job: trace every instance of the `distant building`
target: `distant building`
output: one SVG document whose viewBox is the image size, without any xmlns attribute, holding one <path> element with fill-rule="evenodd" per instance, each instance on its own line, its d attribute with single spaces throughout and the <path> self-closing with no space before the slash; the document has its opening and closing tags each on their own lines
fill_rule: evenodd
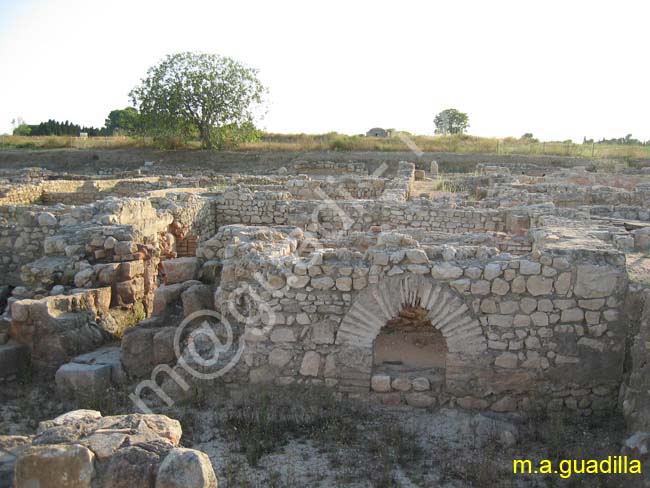
<svg viewBox="0 0 650 488">
<path fill-rule="evenodd" d="M 380 138 L 390 137 L 391 134 L 389 130 L 387 130 L 380 128 L 372 128 L 366 133 L 366 137 L 382 137 Z"/>
</svg>

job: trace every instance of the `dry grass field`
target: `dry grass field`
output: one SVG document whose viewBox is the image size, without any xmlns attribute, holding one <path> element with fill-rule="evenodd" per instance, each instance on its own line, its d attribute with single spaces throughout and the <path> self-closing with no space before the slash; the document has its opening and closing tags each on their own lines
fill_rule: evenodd
<svg viewBox="0 0 650 488">
<path fill-rule="evenodd" d="M 332 133 L 318 135 L 304 134 L 265 134 L 256 141 L 243 143 L 233 149 L 240 151 L 260 151 L 283 152 L 308 151 L 367 151 L 390 152 L 410 150 L 429 152 L 446 152 L 462 154 L 533 155 L 546 155 L 609 159 L 621 159 L 650 158 L 650 145 L 597 144 L 578 144 L 570 142 L 539 142 L 529 139 L 506 138 L 500 139 L 461 135 L 416 136 L 403 133 L 387 138 L 367 137 L 363 135 L 347 135 Z M 65 136 L 17 136 L 1 135 L 0 140 L 0 148 L 13 149 L 52 149 L 69 148 L 88 149 L 111 148 L 140 148 L 157 146 L 151 138 L 121 136 L 109 137 L 92 137 L 84 138 Z M 200 142 L 174 140 L 165 143 L 165 148 L 176 149 L 200 149 Z"/>
</svg>

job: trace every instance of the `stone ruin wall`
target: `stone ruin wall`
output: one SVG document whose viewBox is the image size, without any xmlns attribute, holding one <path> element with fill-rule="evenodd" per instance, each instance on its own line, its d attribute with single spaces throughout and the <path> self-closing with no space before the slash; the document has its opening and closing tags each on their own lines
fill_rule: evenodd
<svg viewBox="0 0 650 488">
<path fill-rule="evenodd" d="M 646 210 L 650 204 L 650 186 L 646 183 L 640 183 L 630 190 L 622 188 L 609 186 L 592 186 L 586 187 L 564 181 L 539 182 L 528 184 L 519 183 L 513 180 L 495 184 L 481 185 L 483 195 L 487 198 L 487 202 L 482 202 L 483 205 L 494 200 L 503 203 L 509 200 L 518 200 L 520 204 L 537 204 L 547 202 L 551 202 L 558 207 L 587 208 L 594 206 L 613 207 L 635 207 L 641 211 Z M 640 220 L 649 220 L 646 212 L 645 217 Z"/>
<path fill-rule="evenodd" d="M 153 199 L 158 209 L 145 199 L 108 200 L 85 206 L 48 208 L 16 207 L 16 223 L 4 226 L 2 256 L 11 256 L 11 261 L 4 259 L 2 269 L 6 283 L 18 286 L 9 300 L 11 315 L 8 330 L 0 319 L 0 333 L 7 334 L 26 349 L 17 349 L 12 364 L 23 365 L 29 355 L 36 372 L 55 371 L 57 367 L 82 353 L 92 351 L 108 341 L 121 336 L 127 328 L 142 320 L 152 313 L 161 260 L 174 257 L 175 238 L 171 231 L 212 235 L 214 218 L 204 201 L 189 194 Z M 13 366 L 2 372 L 2 377 L 15 375 L 16 370 Z M 30 290 L 30 298 L 20 299 Z M 27 245 L 26 237 L 31 238 L 31 246 Z"/>
<path fill-rule="evenodd" d="M 55 235 L 59 227 L 59 222 L 55 214 L 62 212 L 56 209 L 35 209 L 24 206 L 0 206 L 0 272 L 5 278 L 6 283 L 14 285 L 20 284 L 20 272 L 21 266 L 44 256 L 44 239 Z M 38 218 L 45 213 L 40 219 Z"/>
<path fill-rule="evenodd" d="M 650 428 L 650 294 L 650 287 L 637 287 L 631 289 L 627 299 L 627 318 L 630 328 L 628 340 L 629 357 L 626 367 L 626 379 L 621 388 L 620 407 L 626 420 L 628 431 L 633 432 L 639 431 L 647 433 Z"/>
<path fill-rule="evenodd" d="M 622 410 L 633 438 L 649 430 L 650 289 L 628 282 L 624 253 L 632 249 L 650 249 L 650 234 L 641 227 L 626 228 L 614 219 L 650 220 L 646 191 L 594 190 L 587 198 L 549 183 L 544 191 L 498 188 L 497 173 L 488 175 L 493 192 L 475 206 L 446 206 L 424 198 L 408 201 L 413 170 L 401 164 L 394 181 L 352 177 L 336 181 L 295 178 L 260 178 L 256 193 L 246 188 L 245 179 L 234 178 L 238 187 L 201 194 L 168 192 L 172 180 L 130 183 L 46 182 L 10 189 L 0 205 L 0 271 L 15 285 L 26 285 L 35 295 L 24 299 L 16 292 L 9 300 L 11 314 L 0 318 L 0 340 L 9 319 L 9 337 L 20 344 L 2 352 L 0 382 L 17 376 L 30 360 L 38 374 L 54 375 L 58 393 L 68 398 L 82 394 L 100 397 L 111 384 L 129 385 L 152 377 L 173 399 L 190 399 L 203 388 L 224 387 L 234 393 L 245 385 L 324 385 L 343 398 L 358 398 L 384 404 L 429 407 L 436 405 L 502 412 L 566 411 L 582 416 Z M 234 303 L 239 315 L 230 320 L 243 346 L 241 359 L 221 379 L 197 383 L 178 365 L 173 340 L 179 320 L 203 309 L 227 312 L 226 303 Z M 436 332 L 442 364 L 400 368 L 377 363 L 380 337 L 390 325 L 408 323 L 417 311 L 422 325 Z M 18 462 L 18 473 L 26 472 L 25 460 L 92 447 L 102 426 L 140 422 L 140 418 L 101 418 L 98 412 L 80 410 L 39 428 L 41 438 L 69 422 L 88 424 L 92 436 L 80 437 L 73 447 L 59 441 L 56 453 L 39 439 Z M 163 467 L 187 451 L 178 447 L 179 430 L 160 416 L 149 419 L 161 427 L 155 461 L 158 479 L 174 478 L 175 471 Z M 122 446 L 99 466 L 110 465 L 129 447 Z M 174 374 L 191 386 L 180 390 Z M 252 292 L 261 298 L 261 303 L 245 299 Z M 120 346 L 102 347 L 120 336 Z M 336 204 L 323 206 L 323 194 Z M 198 184 L 178 179 L 179 186 Z M 109 471 L 93 475 L 100 481 Z M 195 452 L 197 466 L 205 461 Z M 309 242 L 318 237 L 320 247 Z"/>
<path fill-rule="evenodd" d="M 347 174 L 356 174 L 362 176 L 369 174 L 366 165 L 367 164 L 353 162 L 345 163 L 326 161 L 295 161 L 291 165 L 296 173 L 319 173 L 328 175 Z"/>
<path fill-rule="evenodd" d="M 226 248 L 238 248 L 224 232 L 233 224 L 265 225 L 314 233 L 336 249 L 299 254 L 285 245 L 291 272 L 272 279 L 280 288 L 271 292 L 270 302 L 280 320 L 266 337 L 251 329 L 244 332 L 248 349 L 242 367 L 233 371 L 232 382 L 323 383 L 346 395 L 364 395 L 385 403 L 405 402 L 413 405 L 452 404 L 481 409 L 516 410 L 548 405 L 553 409 L 567 408 L 585 414 L 613 406 L 622 379 L 626 328 L 620 317 L 625 287 L 624 256 L 615 250 L 558 254 L 532 242 L 527 236 L 529 228 L 544 224 L 549 215 L 578 217 L 580 210 L 566 208 L 444 208 L 428 199 L 408 200 L 399 177 L 374 201 L 334 200 L 341 212 L 318 201 L 296 199 L 299 192 L 228 190 L 202 195 L 152 193 L 141 207 L 137 199 L 112 199 L 70 209 L 63 205 L 44 207 L 4 207 L 2 271 L 47 288 L 53 285 L 34 263 L 42 259 L 60 259 L 71 269 L 64 279 L 80 289 L 98 287 L 109 291 L 109 308 L 97 307 L 75 326 L 79 330 L 99 322 L 98 330 L 116 330 L 114 310 L 141 303 L 147 316 L 180 299 L 183 310 L 214 305 L 212 297 L 218 285 L 223 299 L 242 278 L 239 257 L 223 255 Z M 403 305 L 424 306 L 432 322 L 442 329 L 448 351 L 445 376 L 394 378 L 372 372 L 372 341 L 381 327 L 398 314 Z M 51 347 L 47 323 L 71 320 L 77 302 L 50 297 L 19 305 L 28 310 L 15 320 L 38 361 L 45 349 L 59 350 L 58 364 L 96 345 L 90 332 L 69 347 Z M 394 249 L 382 248 L 380 230 L 465 236 L 471 233 L 503 233 L 506 237 L 495 253 L 484 246 L 453 247 L 403 244 Z M 181 281 L 163 270 L 164 285 L 156 289 L 156 275 L 179 255 L 193 263 Z M 594 276 L 612 276 L 613 289 L 593 289 Z M 151 371 L 134 360 L 127 372 L 140 377 Z M 364 233 L 365 247 L 350 251 L 343 247 Z M 129 339 L 123 342 L 123 362 L 128 365 L 129 345 L 138 341 Z M 29 334 L 30 330 L 41 330 L 43 340 L 41 349 Z M 268 273 L 265 258 L 248 268 Z M 143 324 L 125 335 L 132 338 L 148 328 Z M 412 177 L 412 168 L 401 167 L 407 181 Z M 323 185 L 306 180 L 310 192 Z M 14 263 L 17 248 L 27 253 Z M 358 179 L 362 185 L 374 185 L 372 179 Z M 149 346 L 135 348 L 140 357 Z M 198 258 L 191 257 L 189 238 Z M 151 347 L 157 334 L 149 334 Z"/>
<path fill-rule="evenodd" d="M 292 225 L 308 230 L 317 228 L 329 231 L 365 231 L 370 226 L 386 226 L 390 228 L 403 228 L 410 227 L 426 230 L 436 231 L 440 230 L 450 233 L 463 233 L 477 231 L 506 231 L 506 211 L 496 210 L 474 210 L 441 208 L 434 203 L 425 200 L 421 202 L 393 201 L 336 201 L 339 211 L 324 202 L 314 201 L 293 201 L 289 193 L 275 192 L 242 192 L 228 191 L 214 196 L 215 213 L 218 225 L 238 224 L 255 225 Z M 349 216 L 350 221 L 344 221 L 342 215 Z"/>
<path fill-rule="evenodd" d="M 126 197 L 153 190 L 173 187 L 175 183 L 181 183 L 185 186 L 192 183 L 180 178 L 138 178 L 136 179 L 114 179 L 92 180 L 88 179 L 68 180 L 44 180 L 26 184 L 20 184 L 12 185 L 0 193 L 0 205 L 31 205 L 36 203 L 44 205 L 52 205 L 56 204 L 75 205 L 89 204 L 107 197 Z"/>
<path fill-rule="evenodd" d="M 263 327 L 246 329 L 245 366 L 233 373 L 233 382 L 310 383 L 327 385 L 348 396 L 370 396 L 383 403 L 404 402 L 418 406 L 453 403 L 466 407 L 505 411 L 534 408 L 569 409 L 586 414 L 615 406 L 622 374 L 626 330 L 620 314 L 627 282 L 621 253 L 596 256 L 583 254 L 559 255 L 541 252 L 522 258 L 495 257 L 491 260 L 461 262 L 444 260 L 419 248 L 395 250 L 371 250 L 369 260 L 342 261 L 336 257 L 346 252 L 326 252 L 318 258 L 295 259 L 287 271 L 259 267 L 273 290 L 258 290 L 262 297 L 266 292 L 275 322 L 266 334 Z M 443 380 L 437 375 L 387 378 L 385 374 L 372 375 L 373 342 L 382 327 L 406 305 L 419 305 L 427 310 L 434 325 L 443 333 L 448 350 L 446 374 Z M 246 278 L 235 249 L 230 251 L 231 258 L 224 259 L 220 293 L 234 292 Z M 217 256 L 232 247 L 226 243 Z"/>
</svg>

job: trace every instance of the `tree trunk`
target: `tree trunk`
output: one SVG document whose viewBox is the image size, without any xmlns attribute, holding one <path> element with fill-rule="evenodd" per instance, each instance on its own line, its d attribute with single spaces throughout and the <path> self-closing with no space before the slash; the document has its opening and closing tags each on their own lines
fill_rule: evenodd
<svg viewBox="0 0 650 488">
<path fill-rule="evenodd" d="M 211 149 L 212 147 L 212 142 L 210 136 L 210 131 L 208 127 L 203 125 L 200 128 L 200 136 L 202 147 L 205 149 Z"/>
</svg>

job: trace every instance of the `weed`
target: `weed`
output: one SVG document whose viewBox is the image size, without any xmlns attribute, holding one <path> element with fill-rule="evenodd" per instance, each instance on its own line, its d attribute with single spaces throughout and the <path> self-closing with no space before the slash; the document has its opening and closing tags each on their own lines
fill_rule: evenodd
<svg viewBox="0 0 650 488">
<path fill-rule="evenodd" d="M 125 413 L 132 409 L 132 404 L 128 396 L 128 390 L 114 386 L 110 386 L 103 392 L 97 396 L 89 397 L 81 397 L 76 399 L 76 408 L 86 408 L 99 411 L 105 416 L 116 415 Z"/>
<path fill-rule="evenodd" d="M 225 415 L 224 424 L 227 434 L 232 440 L 236 440 L 251 466 L 256 466 L 261 457 L 284 445 L 292 438 L 302 438 L 324 443 L 350 444 L 356 441 L 358 437 L 357 423 L 362 415 L 359 407 L 351 403 L 336 400 L 331 390 L 320 387 L 290 387 L 266 388 L 244 391 L 242 396 Z"/>
<path fill-rule="evenodd" d="M 225 465 L 222 471 L 222 475 L 226 486 L 231 487 L 251 488 L 255 485 L 250 478 L 246 466 L 239 460 L 229 456 L 226 461 Z M 221 482 L 221 477 L 219 481 Z"/>
</svg>

